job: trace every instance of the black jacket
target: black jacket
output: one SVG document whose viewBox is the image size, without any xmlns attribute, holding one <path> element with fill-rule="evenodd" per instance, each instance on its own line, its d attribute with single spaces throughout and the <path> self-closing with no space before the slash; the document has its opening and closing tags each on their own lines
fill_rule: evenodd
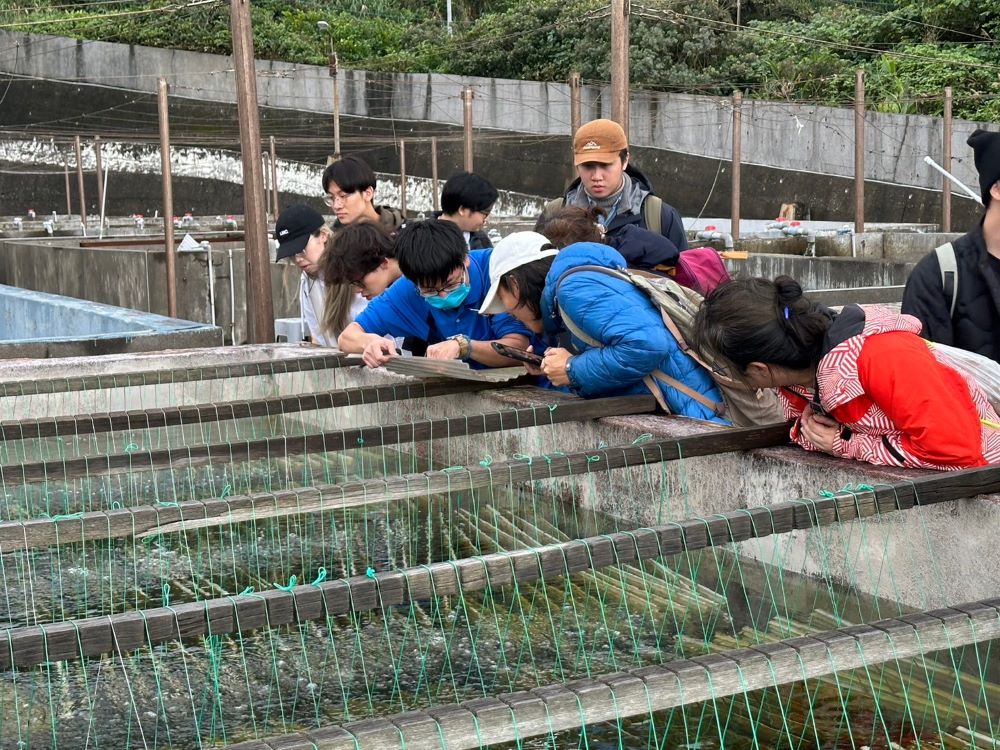
<svg viewBox="0 0 1000 750">
<path fill-rule="evenodd" d="M 958 270 L 958 289 L 954 316 L 950 316 L 950 299 L 945 296 L 938 259 L 934 252 L 924 257 L 916 266 L 908 278 L 901 308 L 902 312 L 919 318 L 923 325 L 922 336 L 929 340 L 975 352 L 1000 362 L 1000 281 L 987 252 L 981 223 L 977 228 L 953 242 Z"/>
<path fill-rule="evenodd" d="M 687 237 L 680 214 L 673 206 L 663 200 L 661 211 L 661 234 L 666 238 L 680 251 L 688 249 Z M 629 210 L 620 211 L 606 227 L 607 235 L 612 235 L 616 233 L 623 227 L 630 224 L 637 224 L 644 229 L 648 229 L 642 210 Z M 637 183 L 643 194 L 641 199 L 644 206 L 646 200 L 653 190 L 648 178 L 639 170 L 630 164 L 626 168 L 626 172 L 633 181 Z M 578 177 L 569 187 L 564 195 L 564 204 L 572 204 L 572 198 L 576 193 L 582 181 Z"/>
</svg>

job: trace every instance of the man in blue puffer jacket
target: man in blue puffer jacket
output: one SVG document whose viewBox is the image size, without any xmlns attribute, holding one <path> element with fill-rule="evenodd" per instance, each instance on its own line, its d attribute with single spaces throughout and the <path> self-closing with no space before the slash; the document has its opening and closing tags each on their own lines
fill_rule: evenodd
<svg viewBox="0 0 1000 750">
<path fill-rule="evenodd" d="M 648 393 L 644 378 L 658 369 L 716 403 L 723 399 L 709 372 L 684 353 L 663 323 L 660 312 L 642 291 L 622 280 L 598 272 L 580 271 L 564 276 L 572 268 L 589 265 L 619 270 L 627 265 L 620 253 L 602 244 L 586 242 L 570 245 L 553 257 L 539 255 L 549 246 L 541 236 L 536 254 L 520 253 L 516 260 L 509 258 L 495 269 L 491 262 L 490 285 L 481 313 L 509 312 L 535 332 L 554 338 L 567 332 L 566 316 L 589 338 L 602 344 L 596 347 L 571 334 L 571 345 L 576 354 L 563 347 L 548 347 L 540 370 L 556 385 L 567 385 L 582 397 Z M 657 380 L 671 413 L 729 424 L 701 402 Z"/>
</svg>

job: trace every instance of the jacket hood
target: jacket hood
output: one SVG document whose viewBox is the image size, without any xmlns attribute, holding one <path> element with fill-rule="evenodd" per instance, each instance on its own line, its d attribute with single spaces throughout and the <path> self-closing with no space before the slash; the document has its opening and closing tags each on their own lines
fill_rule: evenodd
<svg viewBox="0 0 1000 750">
<path fill-rule="evenodd" d="M 828 330 L 824 345 L 824 350 L 816 373 L 823 405 L 828 408 L 835 408 L 862 395 L 864 390 L 858 378 L 856 363 L 861 348 L 854 339 L 858 337 L 862 340 L 883 333 L 901 331 L 919 335 L 922 328 L 921 322 L 915 317 L 898 313 L 878 305 L 853 305 L 846 305 L 836 317 Z"/>
<path fill-rule="evenodd" d="M 406 221 L 405 217 L 400 209 L 383 205 L 375 206 L 379 223 L 389 234 L 394 234 L 405 225 Z M 338 220 L 334 221 L 333 226 L 335 230 L 345 225 Z"/>
<path fill-rule="evenodd" d="M 583 242 L 567 246 L 556 255 L 546 277 L 545 285 L 540 305 L 543 323 L 546 333 L 557 333 L 564 327 L 556 312 L 556 289 L 558 280 L 569 269 L 585 265 L 594 265 L 614 269 L 626 268 L 625 258 L 615 250 L 601 243 Z"/>
</svg>

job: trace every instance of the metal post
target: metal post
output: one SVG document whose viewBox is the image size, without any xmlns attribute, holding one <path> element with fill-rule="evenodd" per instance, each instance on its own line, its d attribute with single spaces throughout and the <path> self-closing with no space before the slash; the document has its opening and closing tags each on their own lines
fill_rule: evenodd
<svg viewBox="0 0 1000 750">
<path fill-rule="evenodd" d="M 468 86 L 463 89 L 462 95 L 463 99 L 464 127 L 464 170 L 468 172 L 473 172 L 473 112 L 472 108 L 473 90 Z"/>
<path fill-rule="evenodd" d="M 453 25 L 453 17 L 452 0 L 446 0 L 446 20 L 447 32 L 450 36 L 453 32 L 452 23 Z"/>
<path fill-rule="evenodd" d="M 329 65 L 329 73 L 332 78 L 333 86 L 333 117 L 334 139 L 334 161 L 339 160 L 341 154 L 340 131 L 340 113 L 338 61 L 338 55 L 334 48 L 334 43 L 331 35 L 330 42 Z"/>
<path fill-rule="evenodd" d="M 431 168 L 432 190 L 433 207 L 434 211 L 440 211 L 440 206 L 439 182 L 438 173 L 438 162 L 437 137 L 431 137 Z"/>
<path fill-rule="evenodd" d="M 569 78 L 570 96 L 570 120 L 571 136 L 575 136 L 576 132 L 582 124 L 581 75 L 577 72 L 572 72 Z"/>
<path fill-rule="evenodd" d="M 865 140 L 865 92 L 864 71 L 859 69 L 856 73 L 855 90 L 855 133 L 854 156 L 855 233 L 863 233 L 865 224 L 864 218 L 865 204 L 864 198 Z"/>
<path fill-rule="evenodd" d="M 66 193 L 67 220 L 72 214 L 71 186 L 68 163 L 64 158 L 65 187 Z"/>
<path fill-rule="evenodd" d="M 741 146 L 742 124 L 742 92 L 736 91 L 732 96 L 733 117 L 732 124 L 732 146 L 731 163 L 732 167 L 731 182 L 731 226 L 730 233 L 734 243 L 738 241 L 740 236 L 741 186 Z"/>
<path fill-rule="evenodd" d="M 86 234 L 86 219 L 87 221 L 85 200 L 84 179 L 82 164 L 82 158 L 81 141 L 79 136 L 74 136 L 74 144 L 76 159 L 76 166 L 79 195 L 80 217 L 81 222 L 84 228 L 84 234 Z"/>
<path fill-rule="evenodd" d="M 629 127 L 629 30 L 630 0 L 612 0 L 611 25 L 611 79 L 612 119 L 619 123 L 628 135 Z"/>
<path fill-rule="evenodd" d="M 953 125 L 952 116 L 953 94 L 952 87 L 945 87 L 944 92 L 943 135 L 942 165 L 949 173 L 952 168 L 952 145 Z M 946 233 L 951 231 L 951 184 L 948 178 L 944 177 L 942 181 L 942 212 L 941 231 Z"/>
<path fill-rule="evenodd" d="M 163 208 L 164 246 L 166 266 L 167 304 L 169 317 L 177 317 L 176 260 L 176 252 L 174 244 L 173 206 L 168 99 L 168 85 L 166 79 L 160 78 L 158 84 L 158 100 Z"/>
<path fill-rule="evenodd" d="M 407 195 L 406 174 L 405 139 L 400 139 L 399 145 L 400 161 L 400 210 L 405 218 L 407 211 Z"/>
<path fill-rule="evenodd" d="M 238 115 L 242 153 L 244 193 L 245 249 L 247 270 L 246 287 L 246 304 L 249 342 L 254 343 L 269 343 L 274 341 L 274 316 L 264 199 L 262 166 L 260 150 L 260 127 L 249 0 L 232 0 L 230 5 Z"/>
<path fill-rule="evenodd" d="M 270 136 L 269 140 L 270 154 L 271 186 L 271 190 L 273 217 L 277 220 L 280 205 L 278 191 L 278 173 L 276 163 L 276 144 L 274 136 Z"/>
<path fill-rule="evenodd" d="M 95 172 L 97 181 L 98 197 L 98 209 L 101 216 L 102 227 L 103 225 L 105 200 L 104 199 L 104 184 L 102 164 L 102 150 L 100 137 L 95 135 L 94 140 L 95 166 Z"/>
</svg>

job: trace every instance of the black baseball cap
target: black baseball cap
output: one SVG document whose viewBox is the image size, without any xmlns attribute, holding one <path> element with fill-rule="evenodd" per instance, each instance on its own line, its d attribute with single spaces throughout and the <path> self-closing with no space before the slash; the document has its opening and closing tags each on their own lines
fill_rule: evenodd
<svg viewBox="0 0 1000 750">
<path fill-rule="evenodd" d="M 311 235 L 326 224 L 323 216 L 315 210 L 308 206 L 299 204 L 288 207 L 278 216 L 275 227 L 275 238 L 279 243 L 276 254 L 276 261 L 289 258 L 303 251 Z"/>
</svg>

